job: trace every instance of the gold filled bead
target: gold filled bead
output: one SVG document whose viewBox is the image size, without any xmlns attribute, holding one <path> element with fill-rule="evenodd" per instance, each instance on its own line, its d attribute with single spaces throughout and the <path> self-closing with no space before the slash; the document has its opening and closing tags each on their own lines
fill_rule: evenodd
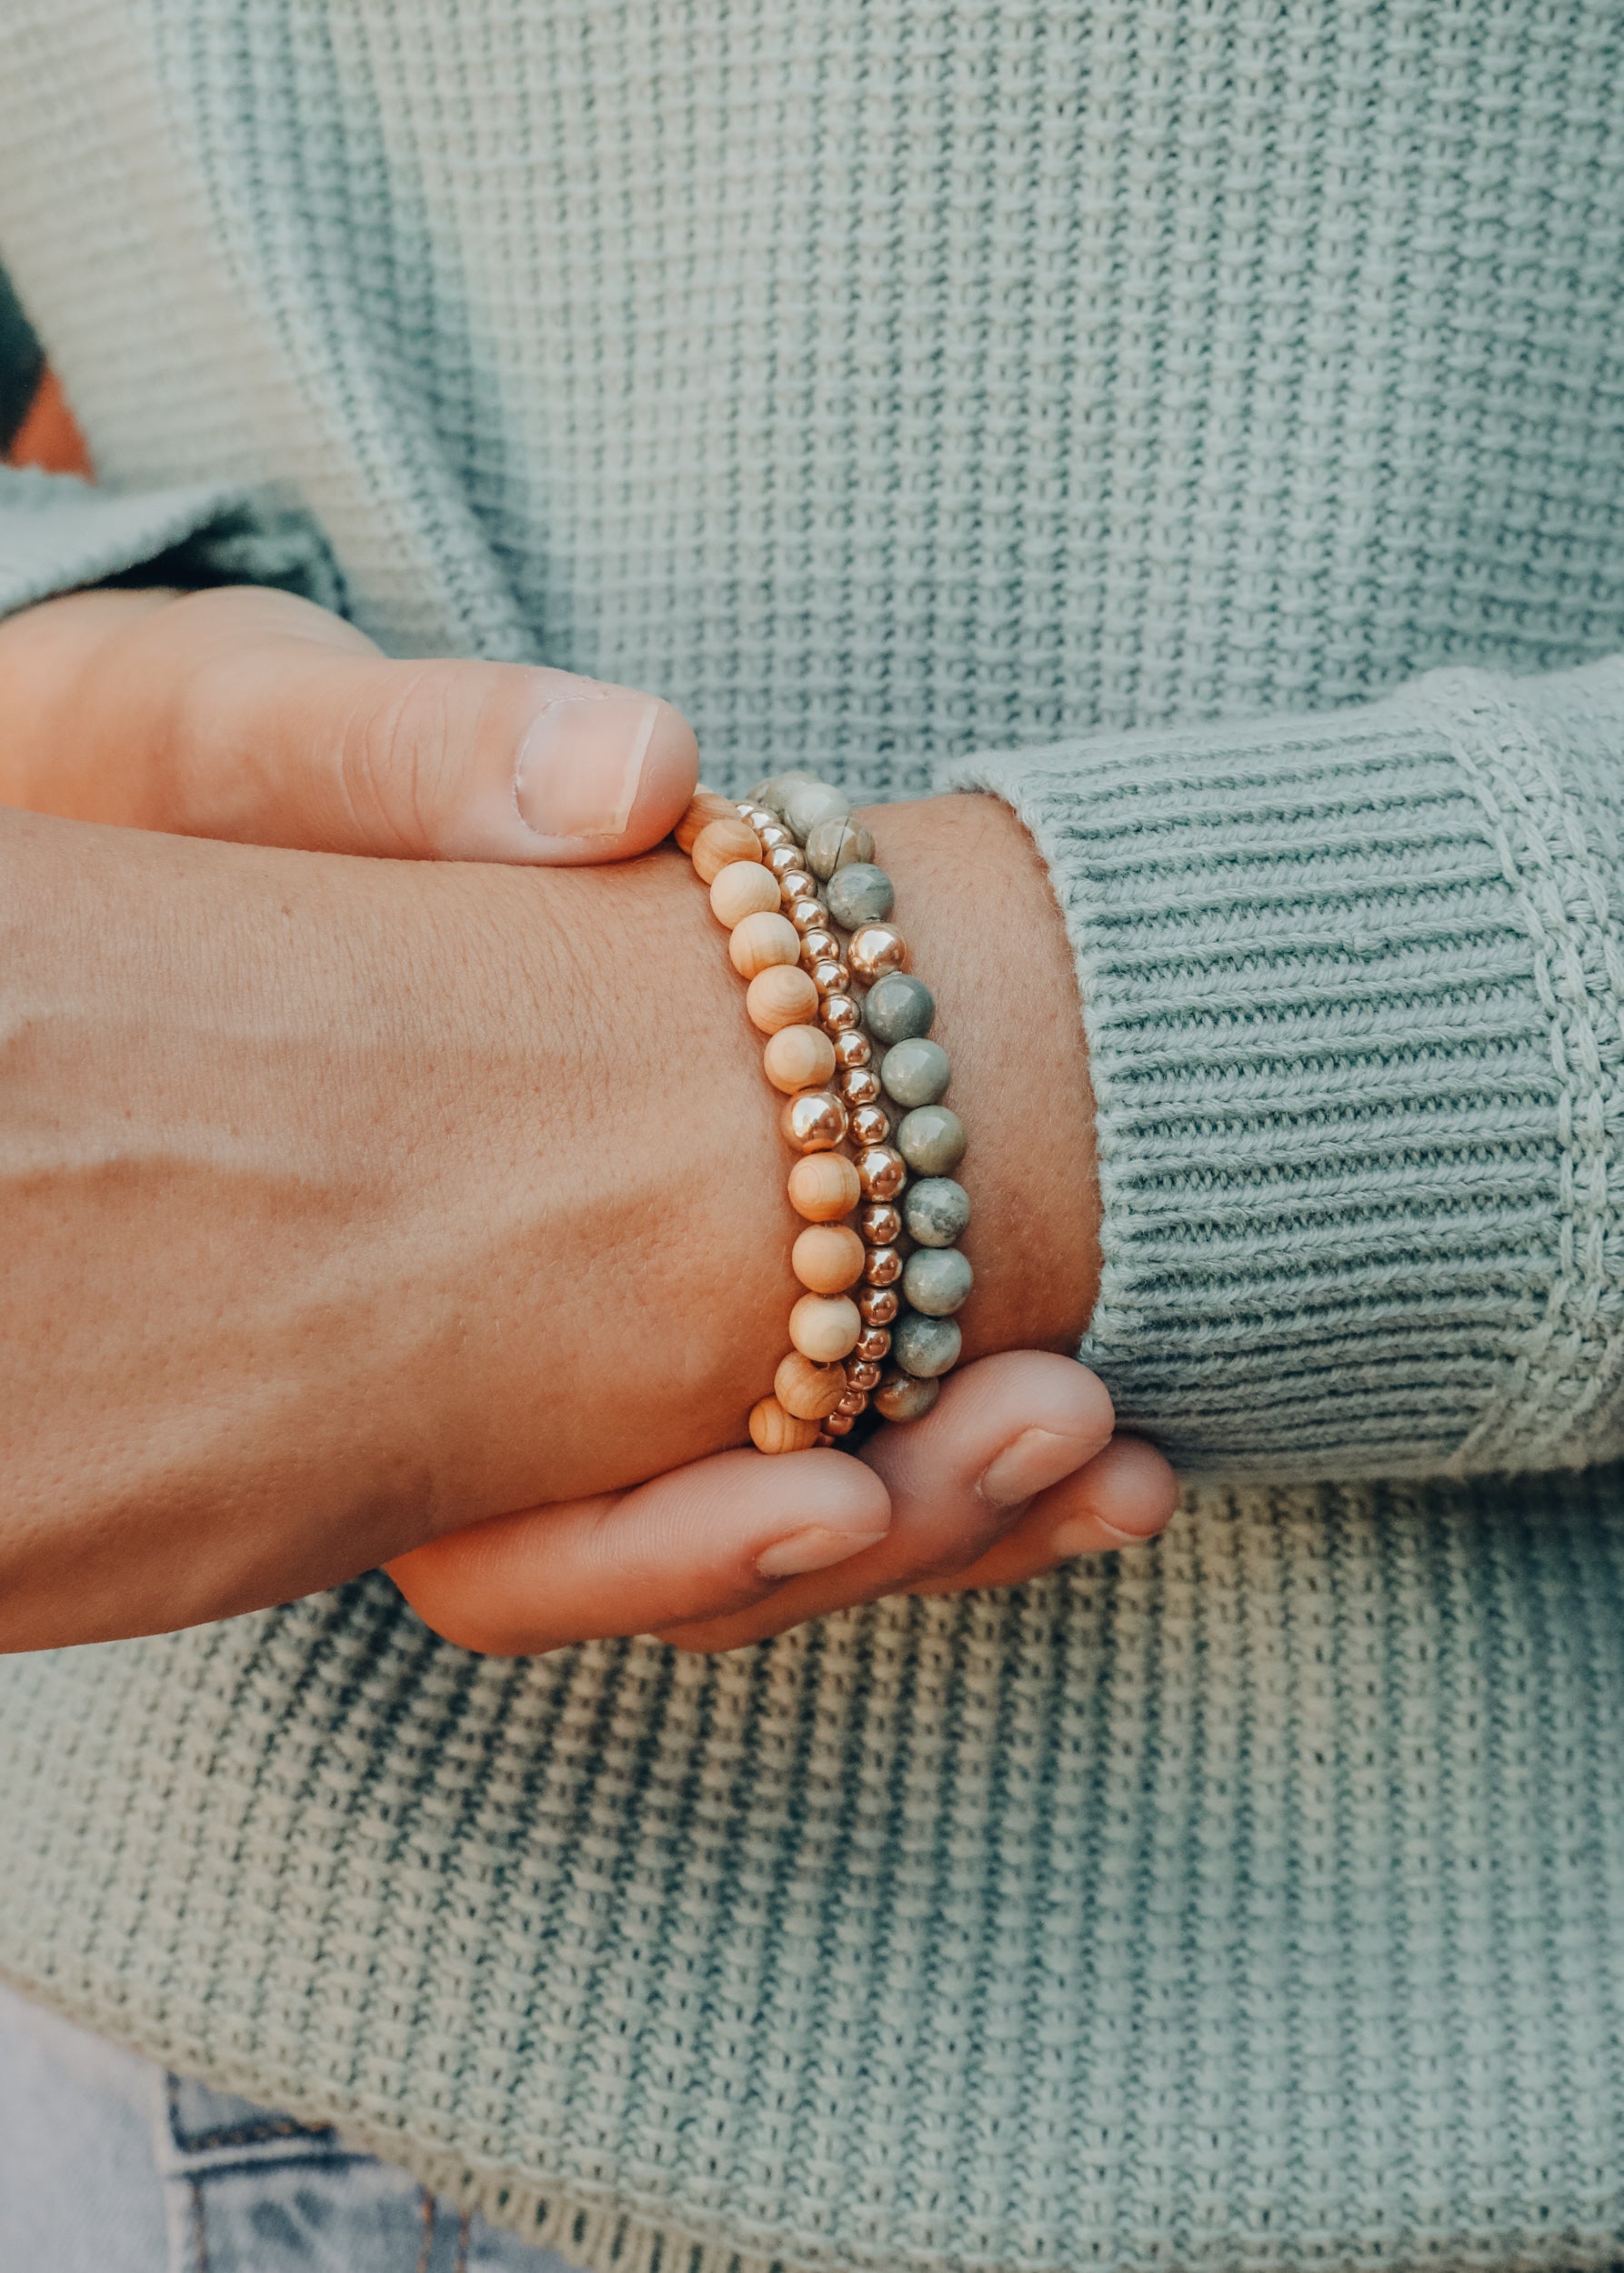
<svg viewBox="0 0 1624 2273">
<path fill-rule="evenodd" d="M 857 1284 L 862 1276 L 866 1256 L 863 1243 L 855 1232 L 844 1225 L 809 1226 L 796 1237 L 790 1260 L 797 1277 L 808 1290 L 821 1294 L 843 1293 Z"/>
<path fill-rule="evenodd" d="M 792 1025 L 809 1022 L 818 1010 L 818 997 L 809 975 L 793 965 L 774 965 L 761 971 L 750 983 L 746 995 L 746 1009 L 753 1024 L 762 1032 L 770 1035 Z"/>
<path fill-rule="evenodd" d="M 858 1220 L 859 1232 L 864 1240 L 872 1246 L 893 1245 L 900 1239 L 904 1228 L 901 1211 L 893 1204 L 887 1202 L 874 1202 L 864 1207 Z"/>
<path fill-rule="evenodd" d="M 798 867 L 791 867 L 779 874 L 779 882 L 782 899 L 786 903 L 817 897 L 817 882 L 811 876 Z"/>
<path fill-rule="evenodd" d="M 902 933 L 892 924 L 874 923 L 862 926 L 851 937 L 847 953 L 852 970 L 866 983 L 870 984 L 890 972 L 907 970 L 910 953 Z"/>
<path fill-rule="evenodd" d="M 834 934 L 819 925 L 801 931 L 802 959 L 808 968 L 819 961 L 838 960 L 839 951 L 838 942 Z"/>
<path fill-rule="evenodd" d="M 790 1094 L 803 1089 L 818 1087 L 828 1082 L 835 1070 L 835 1052 L 829 1037 L 814 1025 L 798 1025 L 786 1027 L 771 1036 L 765 1048 L 763 1063 L 768 1080 L 777 1089 Z"/>
<path fill-rule="evenodd" d="M 890 1135 L 890 1118 L 879 1106 L 871 1104 L 857 1107 L 851 1113 L 850 1123 L 854 1141 L 864 1148 L 884 1146 Z"/>
<path fill-rule="evenodd" d="M 904 1259 L 898 1249 L 892 1246 L 880 1246 L 867 1249 L 863 1268 L 863 1279 L 868 1286 L 883 1288 L 893 1286 L 901 1278 L 904 1267 Z"/>
<path fill-rule="evenodd" d="M 803 1218 L 815 1223 L 830 1223 L 850 1213 L 860 1198 L 860 1186 L 856 1165 L 845 1154 L 828 1152 L 807 1155 L 793 1164 L 787 1186 L 791 1205 Z"/>
<path fill-rule="evenodd" d="M 824 958 L 811 965 L 811 975 L 819 995 L 826 998 L 844 992 L 849 986 L 850 975 L 846 966 L 837 959 Z"/>
<path fill-rule="evenodd" d="M 837 1065 L 843 1069 L 849 1070 L 868 1066 L 872 1056 L 872 1047 L 868 1036 L 854 1028 L 840 1031 L 834 1037 Z"/>
<path fill-rule="evenodd" d="M 721 868 L 734 861 L 759 861 L 761 850 L 755 833 L 744 820 L 736 817 L 713 819 L 695 838 L 690 855 L 697 876 L 708 887 Z"/>
<path fill-rule="evenodd" d="M 827 926 L 827 912 L 816 899 L 800 899 L 791 903 L 784 911 L 803 938 L 814 930 L 823 931 Z"/>
<path fill-rule="evenodd" d="M 766 854 L 781 846 L 793 846 L 794 840 L 778 821 L 769 817 L 763 822 L 755 824 L 758 839 Z"/>
<path fill-rule="evenodd" d="M 746 801 L 740 807 L 741 816 L 746 819 L 755 831 L 759 840 L 764 829 L 774 825 L 775 817 L 768 810 Z"/>
<path fill-rule="evenodd" d="M 860 1021 L 860 1014 L 856 1001 L 848 994 L 836 993 L 824 997 L 818 1015 L 820 1022 L 827 1031 L 836 1036 L 855 1031 Z"/>
<path fill-rule="evenodd" d="M 881 1094 L 881 1084 L 878 1071 L 870 1065 L 851 1066 L 840 1075 L 838 1086 L 848 1106 L 855 1107 L 877 1103 Z"/>
<path fill-rule="evenodd" d="M 845 1372 L 848 1387 L 852 1389 L 867 1393 L 877 1387 L 881 1377 L 881 1366 L 871 1360 L 866 1360 L 855 1354 L 846 1361 Z"/>
<path fill-rule="evenodd" d="M 774 1393 L 786 1410 L 797 1418 L 817 1422 L 833 1411 L 849 1384 L 840 1364 L 817 1365 L 797 1350 L 790 1350 L 780 1362 L 775 1376 Z"/>
<path fill-rule="evenodd" d="M 866 1410 L 868 1403 L 868 1395 L 864 1391 L 855 1388 L 847 1390 L 836 1408 L 836 1416 L 846 1415 L 854 1419 Z"/>
<path fill-rule="evenodd" d="M 827 1416 L 822 1425 L 825 1434 L 832 1438 L 840 1437 L 849 1434 L 854 1425 L 852 1417 L 845 1414 L 836 1411 Z"/>
<path fill-rule="evenodd" d="M 736 808 L 730 802 L 717 794 L 699 787 L 673 832 L 679 848 L 686 854 L 690 853 L 697 837 L 712 821 L 737 817 Z"/>
<path fill-rule="evenodd" d="M 766 864 L 769 870 L 781 884 L 786 874 L 798 872 L 800 859 L 799 849 L 792 842 L 774 848 L 766 855 Z"/>
<path fill-rule="evenodd" d="M 890 1349 L 891 1336 L 887 1327 L 866 1324 L 854 1350 L 852 1362 L 877 1365 L 886 1357 Z M 859 1312 L 863 1311 L 863 1297 L 859 1297 Z"/>
<path fill-rule="evenodd" d="M 759 911 L 747 915 L 732 927 L 728 945 L 730 960 L 740 976 L 749 981 L 773 966 L 793 966 L 798 963 L 799 939 L 793 927 L 780 913 Z"/>
<path fill-rule="evenodd" d="M 900 1296 L 896 1287 L 877 1288 L 866 1287 L 859 1290 L 857 1297 L 860 1314 L 866 1324 L 872 1327 L 888 1327 L 897 1317 L 901 1307 Z"/>
<path fill-rule="evenodd" d="M 781 1111 L 780 1126 L 787 1140 L 797 1152 L 806 1153 L 830 1151 L 840 1143 L 846 1133 L 847 1117 L 844 1105 L 833 1091 L 815 1088 L 788 1096 Z"/>
<path fill-rule="evenodd" d="M 819 1420 L 798 1418 L 788 1412 L 775 1395 L 760 1399 L 751 1409 L 748 1425 L 752 1440 L 761 1452 L 771 1455 L 812 1448 L 819 1433 Z"/>
<path fill-rule="evenodd" d="M 789 1312 L 789 1338 L 800 1353 L 817 1364 L 834 1363 L 850 1354 L 861 1331 L 862 1322 L 855 1303 L 846 1295 L 826 1296 L 808 1293 L 801 1297 Z"/>
<path fill-rule="evenodd" d="M 777 912 L 779 897 L 775 882 L 759 861 L 732 861 L 718 871 L 710 886 L 711 911 L 730 930 L 752 914 Z"/>
<path fill-rule="evenodd" d="M 858 1178 L 865 1197 L 876 1200 L 890 1200 L 895 1198 L 906 1181 L 907 1172 L 907 1164 L 901 1154 L 891 1146 L 880 1146 L 865 1150 L 857 1162 Z"/>
</svg>

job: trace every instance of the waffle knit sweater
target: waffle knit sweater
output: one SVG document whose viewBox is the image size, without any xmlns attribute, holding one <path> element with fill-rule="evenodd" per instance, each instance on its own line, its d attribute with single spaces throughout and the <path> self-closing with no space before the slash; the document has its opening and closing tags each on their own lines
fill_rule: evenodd
<svg viewBox="0 0 1624 2273">
<path fill-rule="evenodd" d="M 125 571 L 277 581 L 341 606 L 391 650 L 541 659 L 667 693 L 688 712 L 720 783 L 805 761 L 879 796 L 978 786 L 1010 798 L 1047 856 L 1077 952 L 1098 1112 L 1106 1271 L 1085 1353 L 1198 1482 L 1165 1542 L 997 1597 L 885 1604 L 713 1664 L 639 1641 L 484 1663 L 428 1637 L 381 1578 L 212 1628 L 0 1667 L 0 1972 L 142 2050 L 353 2137 L 595 2268 L 1080 2273 L 1080 2268 L 1607 2267 L 1624 2248 L 1624 1425 L 1620 1353 L 1624 605 L 1624 29 L 1611 0 L 9 0 L 0 64 L 0 255 L 85 424 L 103 484 L 0 479 L 0 606 Z"/>
</svg>

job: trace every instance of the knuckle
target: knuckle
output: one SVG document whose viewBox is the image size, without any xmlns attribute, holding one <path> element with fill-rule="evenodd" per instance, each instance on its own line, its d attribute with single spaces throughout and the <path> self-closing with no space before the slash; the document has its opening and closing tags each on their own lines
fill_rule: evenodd
<svg viewBox="0 0 1624 2273">
<path fill-rule="evenodd" d="M 432 663 L 413 666 L 389 666 L 369 676 L 341 720 L 336 743 L 336 786 L 347 821 L 358 838 L 381 849 L 409 856 L 432 850 L 444 806 L 455 738 L 456 664 Z"/>
</svg>

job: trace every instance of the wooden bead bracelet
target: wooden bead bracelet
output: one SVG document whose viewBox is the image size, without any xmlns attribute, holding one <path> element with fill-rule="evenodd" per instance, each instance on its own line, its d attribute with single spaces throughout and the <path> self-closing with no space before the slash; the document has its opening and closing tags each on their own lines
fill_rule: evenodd
<svg viewBox="0 0 1624 2273">
<path fill-rule="evenodd" d="M 741 804 L 701 788 L 675 832 L 729 936 L 729 957 L 747 985 L 746 1011 L 766 1038 L 764 1070 L 785 1098 L 780 1126 L 796 1154 L 787 1197 L 807 1225 L 793 1243 L 791 1264 L 806 1291 L 789 1315 L 790 1349 L 777 1367 L 773 1391 L 751 1408 L 748 1431 L 759 1450 L 775 1453 L 833 1444 L 848 1436 L 865 1412 L 904 1422 L 928 1412 L 962 1345 L 955 1314 L 972 1287 L 971 1265 L 955 1243 L 969 1222 L 969 1197 L 949 1174 L 966 1150 L 963 1125 L 941 1101 L 951 1075 L 947 1053 L 927 1037 L 936 1006 L 927 987 L 908 971 L 908 943 L 892 922 L 893 884 L 873 860 L 874 842 L 839 790 L 801 772 L 769 778 Z"/>
</svg>

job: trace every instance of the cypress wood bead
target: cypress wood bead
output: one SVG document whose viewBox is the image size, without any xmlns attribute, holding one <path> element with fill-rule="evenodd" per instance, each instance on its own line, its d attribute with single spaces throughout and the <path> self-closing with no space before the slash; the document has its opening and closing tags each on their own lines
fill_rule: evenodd
<svg viewBox="0 0 1624 2273">
<path fill-rule="evenodd" d="M 859 1024 L 861 1016 L 855 999 L 847 994 L 837 992 L 825 996 L 818 1015 L 820 1021 L 831 1034 L 836 1035 L 855 1031 Z"/>
<path fill-rule="evenodd" d="M 934 1378 L 947 1372 L 956 1363 L 962 1347 L 962 1333 L 954 1317 L 929 1317 L 906 1308 L 901 1314 L 893 1331 L 892 1353 L 902 1370 L 919 1378 Z"/>
<path fill-rule="evenodd" d="M 780 1126 L 787 1141 L 799 1153 L 807 1154 L 832 1150 L 846 1135 L 847 1117 L 844 1105 L 833 1091 L 814 1088 L 787 1097 L 780 1114 Z"/>
<path fill-rule="evenodd" d="M 926 1247 L 919 1248 L 907 1258 L 901 1279 L 905 1298 L 917 1313 L 942 1318 L 955 1313 L 967 1297 L 973 1283 L 973 1270 L 968 1259 L 956 1247 Z"/>
<path fill-rule="evenodd" d="M 872 985 L 884 976 L 907 970 L 910 952 L 904 936 L 893 924 L 867 924 L 851 936 L 847 956 L 853 972 L 865 983 Z"/>
<path fill-rule="evenodd" d="M 878 1105 L 866 1105 L 854 1109 L 850 1116 L 850 1126 L 854 1142 L 863 1148 L 885 1145 L 890 1136 L 891 1125 L 888 1115 Z"/>
<path fill-rule="evenodd" d="M 762 1062 L 768 1079 L 776 1088 L 789 1094 L 827 1084 L 836 1070 L 835 1050 L 828 1036 L 814 1025 L 798 1025 L 783 1028 L 768 1039 Z"/>
<path fill-rule="evenodd" d="M 807 1220 L 820 1224 L 835 1221 L 851 1212 L 862 1195 L 857 1167 L 845 1154 L 831 1152 L 807 1155 L 796 1162 L 789 1174 L 787 1189 L 792 1207 Z"/>
<path fill-rule="evenodd" d="M 827 897 L 829 909 L 837 923 L 847 931 L 856 931 L 864 924 L 886 921 L 893 912 L 894 897 L 893 882 L 884 870 L 865 861 L 837 869 L 827 879 Z"/>
<path fill-rule="evenodd" d="M 867 1253 L 860 1237 L 847 1225 L 809 1226 L 798 1235 L 792 1248 L 791 1266 L 803 1286 L 817 1294 L 841 1294 L 856 1285 L 862 1277 Z"/>
<path fill-rule="evenodd" d="M 707 824 L 694 840 L 690 855 L 696 873 L 708 887 L 723 866 L 737 861 L 759 861 L 760 846 L 754 830 L 737 815 L 726 818 L 719 817 Z"/>
<path fill-rule="evenodd" d="M 896 1287 L 878 1288 L 865 1287 L 857 1294 L 859 1311 L 867 1326 L 877 1327 L 887 1327 L 896 1320 L 901 1307 L 900 1295 Z"/>
<path fill-rule="evenodd" d="M 701 786 L 676 826 L 674 834 L 676 843 L 685 854 L 690 853 L 697 837 L 712 821 L 727 819 L 730 821 L 737 817 L 736 807 L 730 801 Z"/>
<path fill-rule="evenodd" d="M 771 1035 L 789 1026 L 810 1021 L 817 1013 L 819 997 L 809 976 L 796 966 L 777 964 L 762 970 L 750 983 L 746 995 L 747 1013 L 759 1031 Z"/>
<path fill-rule="evenodd" d="M 854 818 L 834 818 L 817 823 L 808 833 L 806 843 L 807 865 L 818 878 L 827 881 L 840 868 L 857 863 L 871 863 L 874 850 L 873 839 L 867 826 Z"/>
<path fill-rule="evenodd" d="M 857 1305 L 847 1295 L 827 1296 L 807 1293 L 794 1305 L 789 1317 L 789 1336 L 797 1349 L 817 1364 L 832 1363 L 847 1356 L 856 1345 L 863 1325 Z M 934 1325 L 950 1325 L 952 1321 L 930 1321 Z"/>
<path fill-rule="evenodd" d="M 730 930 L 752 914 L 777 912 L 779 894 L 773 879 L 759 861 L 732 861 L 718 871 L 710 886 L 710 906 L 717 919 Z"/>
<path fill-rule="evenodd" d="M 864 1197 L 873 1200 L 892 1200 L 902 1188 L 907 1177 L 907 1162 L 897 1149 L 888 1145 L 868 1148 L 860 1155 L 857 1164 L 857 1171 Z"/>
<path fill-rule="evenodd" d="M 938 1102 L 948 1086 L 951 1069 L 947 1056 L 938 1044 L 926 1037 L 914 1037 L 896 1045 L 886 1052 L 879 1067 L 880 1077 L 888 1095 L 907 1109 Z"/>
<path fill-rule="evenodd" d="M 758 911 L 747 916 L 733 927 L 729 941 L 729 958 L 741 976 L 751 980 L 769 967 L 797 965 L 799 955 L 799 939 L 793 927 L 781 914 Z"/>
<path fill-rule="evenodd" d="M 845 1071 L 869 1066 L 872 1055 L 872 1046 L 867 1035 L 854 1027 L 836 1034 L 833 1037 L 837 1065 Z"/>
<path fill-rule="evenodd" d="M 762 1453 L 771 1455 L 812 1448 L 817 1437 L 819 1426 L 817 1419 L 798 1418 L 788 1412 L 775 1395 L 760 1399 L 751 1409 L 748 1424 L 751 1439 Z"/>
<path fill-rule="evenodd" d="M 935 1016 L 935 1002 L 929 989 L 917 977 L 907 973 L 891 973 L 879 979 L 871 988 L 864 1006 L 866 1025 L 869 1033 L 881 1042 L 888 1045 L 926 1034 Z"/>
<path fill-rule="evenodd" d="M 957 1114 L 944 1106 L 933 1105 L 915 1108 L 904 1116 L 896 1132 L 896 1144 L 909 1167 L 922 1177 L 946 1176 L 962 1158 L 967 1147 L 966 1132 Z"/>
<path fill-rule="evenodd" d="M 922 1417 L 936 1403 L 940 1388 L 939 1381 L 934 1378 L 917 1377 L 894 1368 L 883 1377 L 871 1400 L 876 1409 L 887 1420 L 899 1423 Z"/>
<path fill-rule="evenodd" d="M 819 1422 L 834 1410 L 848 1385 L 841 1364 L 817 1365 L 795 1349 L 780 1361 L 775 1376 L 774 1393 L 784 1408 L 797 1418 Z"/>
</svg>

